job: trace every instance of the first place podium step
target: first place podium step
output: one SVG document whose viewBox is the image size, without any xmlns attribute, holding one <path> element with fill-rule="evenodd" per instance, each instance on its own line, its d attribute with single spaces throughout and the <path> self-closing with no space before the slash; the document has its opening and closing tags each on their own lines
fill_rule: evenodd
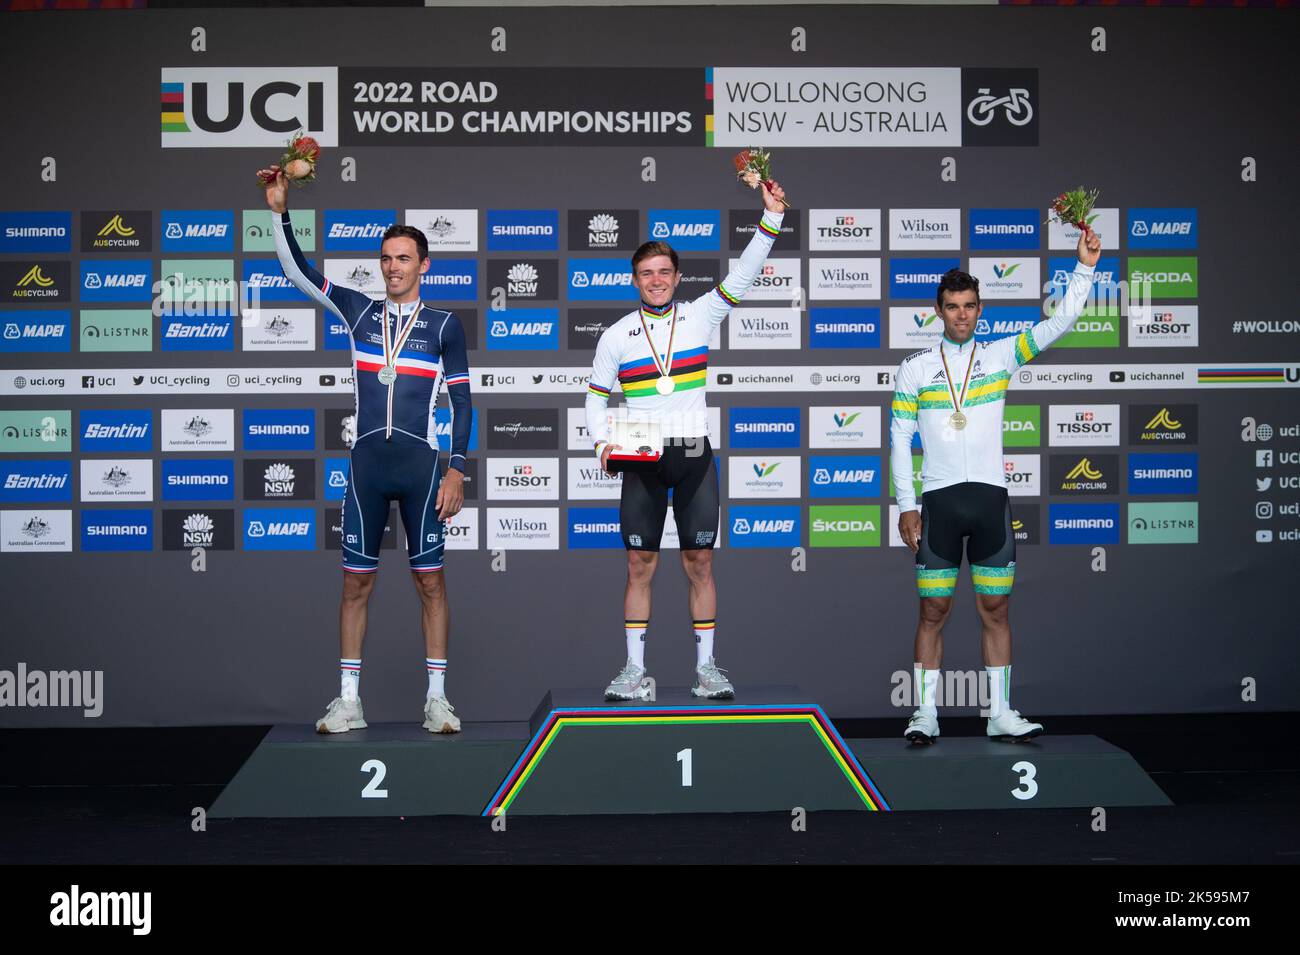
<svg viewBox="0 0 1300 955">
<path fill-rule="evenodd" d="M 795 687 L 746 688 L 738 701 L 712 701 L 693 698 L 686 689 L 660 688 L 654 702 L 605 703 L 599 690 L 553 690 L 546 695 L 527 723 L 466 723 L 460 735 L 433 735 L 416 724 L 388 724 L 336 735 L 317 735 L 310 726 L 275 726 L 216 801 L 208 814 L 214 817 L 276 817 L 723 812 L 814 810 L 862 811 L 1168 805 L 1169 801 L 1128 753 L 1093 736 L 1045 737 L 1022 745 L 948 737 L 931 747 L 912 747 L 902 739 L 844 740 L 820 707 Z"/>
</svg>

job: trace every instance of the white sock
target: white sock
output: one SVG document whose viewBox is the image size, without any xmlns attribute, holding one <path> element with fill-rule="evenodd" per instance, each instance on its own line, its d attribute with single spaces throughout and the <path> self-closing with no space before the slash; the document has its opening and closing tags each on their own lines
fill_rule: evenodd
<svg viewBox="0 0 1300 955">
<path fill-rule="evenodd" d="M 426 702 L 435 697 L 445 697 L 445 676 L 447 665 L 447 659 L 426 658 L 426 668 L 428 676 L 428 687 L 426 695 Z"/>
<path fill-rule="evenodd" d="M 940 670 L 936 669 L 925 670 L 919 662 L 914 664 L 914 692 L 918 708 L 927 714 L 933 716 L 937 716 L 937 689 Z"/>
<path fill-rule="evenodd" d="M 340 695 L 343 699 L 354 701 L 359 700 L 359 684 L 361 664 L 361 659 L 350 659 L 340 658 L 341 691 Z"/>
<path fill-rule="evenodd" d="M 704 665 L 712 659 L 714 652 L 714 643 L 715 623 L 714 619 L 692 621 L 696 643 L 697 655 L 697 667 Z"/>
<path fill-rule="evenodd" d="M 625 620 L 625 632 L 627 651 L 627 659 L 638 667 L 644 668 L 645 638 L 648 626 L 648 620 Z"/>
<path fill-rule="evenodd" d="M 992 667 L 986 666 L 985 670 L 988 675 L 990 694 L 990 717 L 995 719 L 1001 716 L 1005 711 L 1010 709 L 1010 683 L 1011 665 Z"/>
</svg>

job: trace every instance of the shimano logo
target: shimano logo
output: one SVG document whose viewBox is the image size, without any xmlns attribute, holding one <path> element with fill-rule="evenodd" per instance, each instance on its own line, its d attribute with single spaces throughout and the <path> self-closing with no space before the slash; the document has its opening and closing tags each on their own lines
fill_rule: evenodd
<svg viewBox="0 0 1300 955">
<path fill-rule="evenodd" d="M 248 435 L 253 436 L 309 436 L 311 432 L 310 426 L 306 424 L 283 424 L 263 425 L 253 424 L 248 426 Z"/>
<path fill-rule="evenodd" d="M 618 522 L 602 522 L 598 523 L 578 523 L 574 525 L 574 532 L 581 534 L 593 534 L 616 533 L 620 532 L 620 526 Z"/>
<path fill-rule="evenodd" d="M 1134 470 L 1134 478 L 1142 480 L 1181 479 L 1191 479 L 1194 475 L 1192 468 L 1139 468 Z"/>
<path fill-rule="evenodd" d="M 974 230 L 976 235 L 988 235 L 992 236 L 1011 235 L 1035 235 L 1035 226 L 1031 224 L 976 224 Z"/>
<path fill-rule="evenodd" d="M 740 422 L 735 425 L 736 433 L 764 434 L 777 433 L 795 433 L 796 425 L 792 422 Z"/>
<path fill-rule="evenodd" d="M 548 225 L 498 225 L 492 225 L 492 235 L 496 237 L 517 237 L 536 236 L 549 237 L 555 234 L 555 227 Z"/>
<path fill-rule="evenodd" d="M 1059 529 L 1113 529 L 1116 525 L 1116 520 L 1109 518 L 1057 518 L 1053 525 Z"/>
<path fill-rule="evenodd" d="M 127 536 L 140 537 L 149 535 L 149 529 L 147 525 L 139 524 L 123 524 L 119 525 L 88 525 L 85 529 L 86 536 Z"/>
<path fill-rule="evenodd" d="M 224 487 L 230 484 L 230 476 L 223 474 L 191 474 L 187 475 L 169 474 L 167 478 L 167 485 L 173 487 Z"/>
<path fill-rule="evenodd" d="M 870 323 L 830 323 L 818 322 L 815 326 L 815 334 L 843 334 L 847 333 L 858 334 L 868 334 L 875 331 L 875 325 Z"/>
</svg>

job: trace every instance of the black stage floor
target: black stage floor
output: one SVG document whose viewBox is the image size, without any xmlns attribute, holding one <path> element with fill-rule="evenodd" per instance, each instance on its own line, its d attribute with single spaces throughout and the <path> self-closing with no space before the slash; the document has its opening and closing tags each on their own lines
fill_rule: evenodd
<svg viewBox="0 0 1300 955">
<path fill-rule="evenodd" d="M 811 814 L 805 832 L 794 832 L 785 813 L 510 818 L 507 833 L 493 832 L 482 818 L 209 820 L 204 833 L 191 831 L 191 809 L 209 806 L 267 731 L 267 727 L 0 731 L 0 864 L 106 864 L 337 863 L 354 861 L 360 844 L 369 863 L 664 863 L 1063 864 L 1293 864 L 1300 859 L 1300 752 L 1294 744 L 1300 713 L 1043 718 L 1053 734 L 1093 733 L 1130 752 L 1176 805 L 1169 808 L 1110 808 L 1105 832 L 1094 832 L 1087 810 L 1054 810 Z M 844 738 L 894 737 L 900 721 L 835 719 Z M 973 718 L 944 718 L 944 737 L 982 735 L 983 722 Z"/>
</svg>

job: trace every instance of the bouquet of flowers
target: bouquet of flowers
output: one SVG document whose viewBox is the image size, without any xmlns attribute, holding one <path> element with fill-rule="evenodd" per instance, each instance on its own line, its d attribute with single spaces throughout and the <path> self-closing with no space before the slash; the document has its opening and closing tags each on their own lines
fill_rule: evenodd
<svg viewBox="0 0 1300 955">
<path fill-rule="evenodd" d="M 767 185 L 770 189 L 772 185 L 771 162 L 770 152 L 758 147 L 751 147 L 736 154 L 733 159 L 738 179 L 753 189 L 757 189 L 760 184 Z M 790 204 L 781 198 L 782 203 L 788 208 Z"/>
<path fill-rule="evenodd" d="M 313 137 L 297 134 L 289 141 L 287 150 L 282 154 L 279 162 L 258 173 L 258 181 L 261 186 L 269 185 L 282 171 L 288 180 L 297 185 L 302 185 L 314 181 L 316 173 L 316 165 L 320 152 L 320 146 Z"/>
<path fill-rule="evenodd" d="M 1079 228 L 1086 234 L 1091 232 L 1088 221 L 1099 194 L 1098 190 L 1085 190 L 1081 185 L 1079 188 L 1062 193 L 1055 198 L 1051 205 L 1048 222 L 1054 221 Z"/>
</svg>

